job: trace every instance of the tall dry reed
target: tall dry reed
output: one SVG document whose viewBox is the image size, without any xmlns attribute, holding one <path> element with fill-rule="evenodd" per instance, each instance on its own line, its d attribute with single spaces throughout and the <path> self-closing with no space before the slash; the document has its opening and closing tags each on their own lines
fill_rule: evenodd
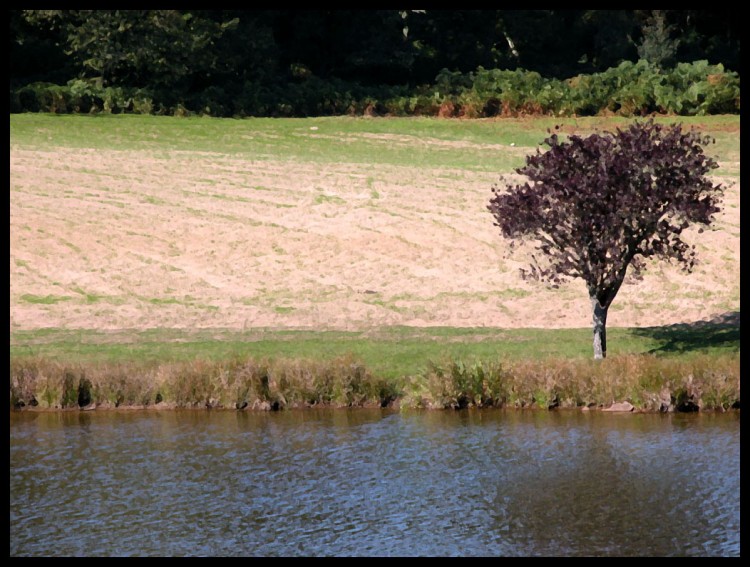
<svg viewBox="0 0 750 567">
<path fill-rule="evenodd" d="M 480 361 L 470 364 L 455 359 L 428 364 L 422 373 L 390 381 L 374 375 L 360 362 L 348 355 L 330 360 L 240 358 L 217 361 L 196 359 L 188 362 L 67 364 L 43 358 L 24 358 L 10 360 L 10 403 L 12 408 L 35 407 L 57 409 L 91 407 L 189 407 L 278 409 L 322 405 L 349 407 L 400 405 L 415 408 L 522 407 L 543 408 L 607 407 L 615 402 L 627 402 L 642 411 L 726 410 L 740 405 L 739 353 L 662 358 L 651 355 L 620 355 L 601 360 L 560 359 Z"/>
</svg>

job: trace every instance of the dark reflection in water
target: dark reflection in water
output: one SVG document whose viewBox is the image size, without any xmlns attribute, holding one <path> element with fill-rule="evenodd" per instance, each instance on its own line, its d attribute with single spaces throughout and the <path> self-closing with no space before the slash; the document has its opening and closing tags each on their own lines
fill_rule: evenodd
<svg viewBox="0 0 750 567">
<path fill-rule="evenodd" d="M 388 410 L 304 410 L 269 413 L 217 411 L 12 413 L 10 421 L 10 556 L 416 556 L 740 556 L 740 414 L 624 415 L 572 412 L 475 411 L 395 412 Z"/>
</svg>

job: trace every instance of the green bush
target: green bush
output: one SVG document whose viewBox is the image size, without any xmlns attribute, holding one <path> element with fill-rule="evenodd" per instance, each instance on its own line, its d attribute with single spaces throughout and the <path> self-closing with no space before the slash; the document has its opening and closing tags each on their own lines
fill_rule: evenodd
<svg viewBox="0 0 750 567">
<path fill-rule="evenodd" d="M 627 116 L 643 115 L 655 112 L 682 115 L 698 115 L 740 112 L 740 79 L 737 73 L 725 70 L 721 64 L 709 65 L 707 61 L 680 63 L 668 71 L 643 60 L 636 62 L 626 61 L 603 72 L 573 77 L 564 81 L 544 78 L 539 73 L 518 69 L 513 70 L 477 68 L 476 72 L 464 73 L 442 69 L 432 84 L 413 87 L 384 85 L 369 87 L 335 78 L 324 80 L 309 72 L 292 74 L 286 79 L 270 83 L 245 82 L 241 84 L 214 85 L 191 93 L 182 93 L 171 90 L 134 89 L 121 86 L 104 86 L 92 80 L 75 79 L 64 85 L 37 82 L 10 90 L 10 112 L 42 112 L 65 113 L 93 112 L 188 115 L 195 113 L 217 116 L 299 116 L 358 115 L 367 114 L 401 116 L 462 116 L 468 118 L 541 114 L 558 116 L 612 114 Z"/>
<path fill-rule="evenodd" d="M 740 79 L 737 73 L 725 71 L 722 65 L 709 65 L 707 61 L 698 61 L 691 63 L 680 63 L 665 77 L 663 82 L 655 89 L 657 104 L 663 112 L 685 115 L 700 115 L 726 113 L 738 113 L 740 109 Z"/>
</svg>

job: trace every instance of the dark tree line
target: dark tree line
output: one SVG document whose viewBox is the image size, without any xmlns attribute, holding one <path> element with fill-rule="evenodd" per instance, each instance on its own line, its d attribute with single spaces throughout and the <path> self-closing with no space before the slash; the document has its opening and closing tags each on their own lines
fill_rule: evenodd
<svg viewBox="0 0 750 567">
<path fill-rule="evenodd" d="M 644 59 L 660 66 L 702 60 L 739 72 L 740 16 L 736 10 L 563 10 L 140 10 L 10 10 L 10 90 L 40 81 L 62 85 L 73 79 L 87 80 L 104 87 L 147 88 L 178 99 L 213 87 L 237 97 L 242 89 L 276 87 L 315 77 L 322 85 L 337 81 L 368 87 L 383 85 L 413 89 L 432 82 L 442 70 L 467 74 L 478 69 L 522 69 L 559 79 L 603 71 L 624 61 Z"/>
</svg>

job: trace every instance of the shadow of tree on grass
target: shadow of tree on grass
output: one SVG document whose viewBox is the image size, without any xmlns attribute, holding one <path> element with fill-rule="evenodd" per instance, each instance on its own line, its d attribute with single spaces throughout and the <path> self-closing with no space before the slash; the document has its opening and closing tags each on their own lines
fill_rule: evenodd
<svg viewBox="0 0 750 567">
<path fill-rule="evenodd" d="M 740 347 L 740 311 L 727 312 L 708 321 L 697 321 L 693 323 L 668 325 L 669 326 L 649 327 L 633 329 L 633 333 L 638 336 L 648 337 L 660 342 L 660 346 L 653 348 L 648 352 L 666 352 L 675 353 L 702 350 L 708 348 L 726 348 L 739 351 Z"/>
</svg>

